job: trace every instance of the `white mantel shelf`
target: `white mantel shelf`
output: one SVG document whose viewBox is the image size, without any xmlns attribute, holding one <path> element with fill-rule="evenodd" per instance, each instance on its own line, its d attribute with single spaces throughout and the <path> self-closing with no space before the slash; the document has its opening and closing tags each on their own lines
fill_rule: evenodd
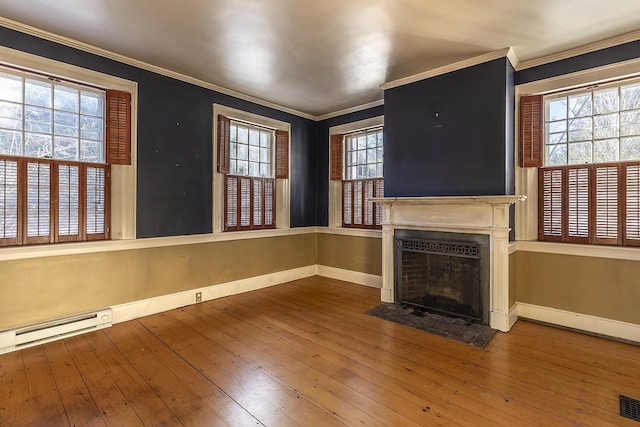
<svg viewBox="0 0 640 427">
<path fill-rule="evenodd" d="M 509 230 L 509 205 L 526 200 L 526 195 L 489 195 L 483 196 L 408 197 L 394 197 L 372 198 L 368 200 L 381 204 L 383 211 L 382 229 L 383 285 L 381 292 L 381 299 L 386 302 L 395 302 L 394 279 L 394 229 L 409 229 L 463 233 L 489 234 L 490 242 L 490 292 L 489 323 L 492 328 L 507 332 L 516 320 L 511 314 L 509 304 L 508 238 Z"/>
</svg>

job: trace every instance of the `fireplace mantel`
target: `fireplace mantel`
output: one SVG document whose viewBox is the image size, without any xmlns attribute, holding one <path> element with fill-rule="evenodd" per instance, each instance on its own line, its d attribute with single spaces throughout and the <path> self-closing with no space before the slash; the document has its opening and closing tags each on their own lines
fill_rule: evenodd
<svg viewBox="0 0 640 427">
<path fill-rule="evenodd" d="M 508 258 L 509 206 L 517 202 L 526 200 L 526 196 L 518 195 L 497 195 L 491 196 L 410 197 L 387 197 L 370 199 L 383 207 L 383 249 L 382 253 L 383 261 L 382 271 L 383 279 L 383 287 L 381 291 L 381 299 L 386 302 L 395 302 L 393 261 L 395 229 L 408 229 L 462 233 L 488 234 L 490 238 L 490 327 L 507 332 L 515 322 L 515 317 L 509 315 L 509 262 Z"/>
</svg>

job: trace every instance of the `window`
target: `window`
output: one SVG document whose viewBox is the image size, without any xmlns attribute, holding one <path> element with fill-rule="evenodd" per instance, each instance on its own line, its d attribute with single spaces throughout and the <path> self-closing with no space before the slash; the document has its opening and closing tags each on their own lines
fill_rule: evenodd
<svg viewBox="0 0 640 427">
<path fill-rule="evenodd" d="M 383 169 L 383 131 L 381 127 L 375 127 L 345 134 L 334 134 L 331 138 L 331 180 L 342 180 L 342 227 L 381 229 L 382 220 L 382 210 L 377 204 L 367 200 L 373 197 L 383 197 L 384 190 Z"/>
<path fill-rule="evenodd" d="M 283 193 L 285 189 L 282 183 L 288 181 L 288 153 L 289 131 L 241 119 L 250 115 L 235 112 L 241 118 L 230 118 L 221 114 L 217 114 L 217 170 L 223 181 L 223 195 L 221 220 L 223 231 L 257 230 L 276 228 L 278 198 L 284 202 Z M 235 113 L 230 108 L 229 113 Z"/>
<path fill-rule="evenodd" d="M 521 99 L 521 107 L 525 146 L 523 150 L 526 158 L 535 159 L 536 134 L 540 139 L 544 162 L 538 173 L 539 202 L 538 230 L 539 240 L 581 243 L 634 246 L 640 246 L 640 81 L 627 81 L 590 88 Z M 537 122 L 542 126 L 542 130 L 536 129 Z"/>
<path fill-rule="evenodd" d="M 110 235 L 110 167 L 106 161 L 123 163 L 130 159 L 128 147 L 130 132 L 130 97 L 129 93 L 109 91 L 3 67 L 0 71 L 0 246 L 108 239 Z M 127 154 L 123 160 L 114 155 L 124 150 Z M 114 141 L 107 152 L 106 147 L 108 141 Z M 110 126 L 106 132 L 107 121 Z"/>
</svg>

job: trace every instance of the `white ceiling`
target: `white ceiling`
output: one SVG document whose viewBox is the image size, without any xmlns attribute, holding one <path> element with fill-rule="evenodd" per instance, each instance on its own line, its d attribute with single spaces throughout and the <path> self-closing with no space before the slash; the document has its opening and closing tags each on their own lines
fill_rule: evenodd
<svg viewBox="0 0 640 427">
<path fill-rule="evenodd" d="M 318 116 L 380 100 L 383 96 L 380 84 L 511 46 L 520 61 L 526 61 L 640 29 L 640 0 L 257 0 L 0 0 L 0 17 L 69 38 L 159 67 L 314 116 Z"/>
</svg>

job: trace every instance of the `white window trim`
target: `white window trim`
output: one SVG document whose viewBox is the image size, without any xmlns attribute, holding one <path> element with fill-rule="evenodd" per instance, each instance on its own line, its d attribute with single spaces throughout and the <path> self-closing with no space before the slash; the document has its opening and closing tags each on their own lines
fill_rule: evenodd
<svg viewBox="0 0 640 427">
<path fill-rule="evenodd" d="M 515 95 L 516 96 L 514 125 L 516 130 L 520 129 L 519 118 L 520 118 L 519 101 L 521 95 L 547 94 L 552 92 L 569 90 L 583 86 L 607 82 L 613 80 L 640 77 L 640 58 L 631 60 L 532 82 L 516 86 Z M 515 140 L 515 152 L 514 159 L 516 172 L 515 176 L 516 194 L 526 194 L 528 199 L 524 202 L 516 204 L 516 240 L 534 242 L 537 250 L 546 246 L 551 251 L 571 254 L 572 248 L 576 246 L 565 243 L 537 242 L 538 236 L 538 168 L 521 168 L 515 160 L 519 158 L 520 140 L 519 131 L 516 131 Z M 607 257 L 615 257 L 610 254 L 623 253 L 625 248 L 606 247 L 595 245 L 578 245 L 586 247 L 581 250 L 581 254 L 596 256 L 607 253 Z M 518 248 L 523 249 L 525 245 Z"/>
<path fill-rule="evenodd" d="M 136 199 L 137 155 L 137 119 L 138 83 L 131 81 L 57 61 L 16 50 L 0 46 L 0 64 L 18 67 L 43 73 L 63 79 L 111 89 L 129 92 L 131 96 L 131 165 L 111 165 L 111 205 L 110 232 L 112 240 L 135 239 L 136 235 Z M 64 246 L 63 242 L 50 245 L 55 247 Z"/>
<path fill-rule="evenodd" d="M 339 180 L 329 180 L 328 226 L 330 228 L 342 228 L 342 182 Z M 332 127 L 329 128 L 329 162 L 331 158 L 331 146 L 330 141 L 332 135 L 350 133 L 369 128 L 375 127 L 384 126 L 384 116 L 377 116 L 375 117 Z M 374 236 L 380 234 L 381 230 L 366 230 L 367 234 Z M 343 167 L 343 175 L 344 173 L 344 165 Z"/>
<path fill-rule="evenodd" d="M 218 135 L 218 116 L 222 115 L 229 118 L 277 130 L 287 131 L 289 135 L 289 142 L 288 146 L 289 152 L 288 159 L 291 166 L 291 127 L 290 123 L 262 116 L 219 104 L 213 104 L 213 178 L 212 193 L 213 206 L 212 215 L 213 221 L 212 228 L 214 234 L 223 232 L 224 188 L 224 174 L 218 173 L 217 169 Z M 276 179 L 276 229 L 286 229 L 290 228 L 290 179 Z"/>
</svg>

